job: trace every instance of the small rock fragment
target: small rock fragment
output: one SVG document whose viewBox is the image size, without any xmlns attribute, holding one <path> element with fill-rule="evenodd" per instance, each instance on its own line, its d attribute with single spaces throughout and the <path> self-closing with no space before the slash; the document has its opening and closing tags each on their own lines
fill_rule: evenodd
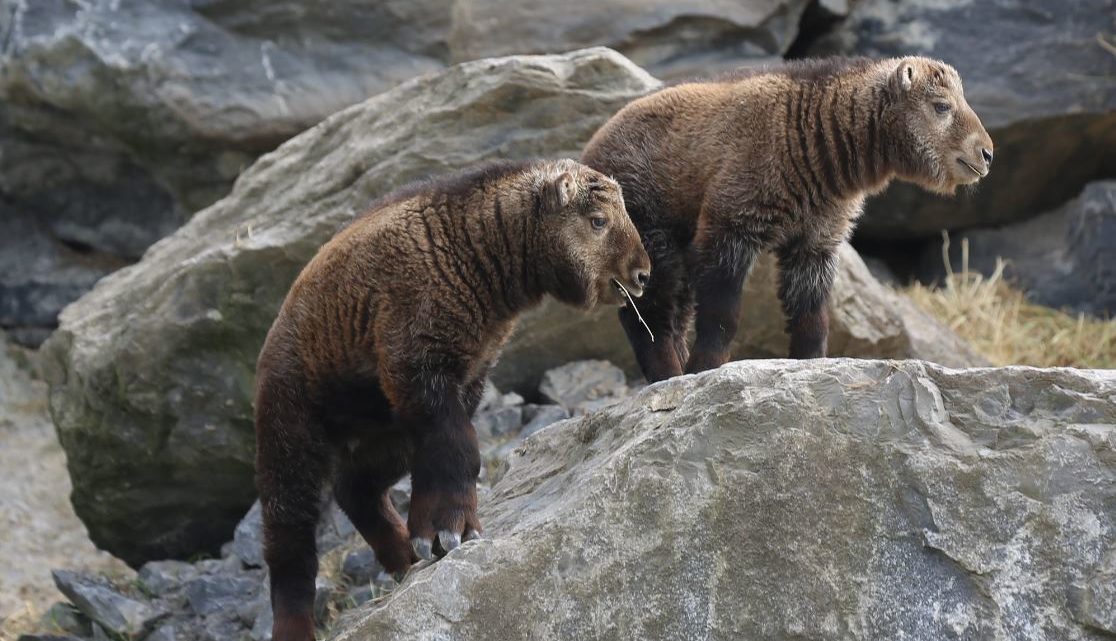
<svg viewBox="0 0 1116 641">
<path fill-rule="evenodd" d="M 250 567 L 261 567 L 264 563 L 262 537 L 262 511 L 260 502 L 256 501 L 235 528 L 231 550 L 234 555 L 239 558 L 244 565 Z"/>
<path fill-rule="evenodd" d="M 52 605 L 41 618 L 41 623 L 49 629 L 60 631 L 77 636 L 87 637 L 92 635 L 92 623 L 89 618 L 72 605 L 64 602 L 59 602 Z"/>
<path fill-rule="evenodd" d="M 55 584 L 71 603 L 92 620 L 116 635 L 137 636 L 152 623 L 167 614 L 163 611 L 155 608 L 149 604 L 124 595 L 105 579 L 63 570 L 56 570 L 51 573 Z"/>
<path fill-rule="evenodd" d="M 518 431 L 523 422 L 522 413 L 522 407 L 514 406 L 505 407 L 476 415 L 473 421 L 479 438 L 484 439 L 498 438 Z"/>
<path fill-rule="evenodd" d="M 526 424 L 520 432 L 520 438 L 526 438 L 536 433 L 554 423 L 569 418 L 571 413 L 560 405 L 543 405 L 538 406 L 532 417 Z"/>
<path fill-rule="evenodd" d="M 244 577 L 233 577 L 221 575 L 211 575 L 197 578 L 186 584 L 185 591 L 191 611 L 199 615 L 208 615 L 220 612 L 235 612 L 237 605 L 255 596 L 260 588 L 260 582 Z"/>
<path fill-rule="evenodd" d="M 342 573 L 350 585 L 366 585 L 372 582 L 376 576 L 382 572 L 383 568 L 376 558 L 374 552 L 365 545 L 348 553 L 342 561 Z"/>
<path fill-rule="evenodd" d="M 137 577 L 141 588 L 150 595 L 161 596 L 180 587 L 183 583 L 197 577 L 198 572 L 192 564 L 175 560 L 166 561 L 153 561 L 146 564 L 139 570 Z"/>
<path fill-rule="evenodd" d="M 543 376 L 539 389 L 540 394 L 547 400 L 572 410 L 588 402 L 611 398 L 624 397 L 628 392 L 625 373 L 610 362 L 599 360 L 586 360 L 573 362 L 547 371 Z"/>
</svg>

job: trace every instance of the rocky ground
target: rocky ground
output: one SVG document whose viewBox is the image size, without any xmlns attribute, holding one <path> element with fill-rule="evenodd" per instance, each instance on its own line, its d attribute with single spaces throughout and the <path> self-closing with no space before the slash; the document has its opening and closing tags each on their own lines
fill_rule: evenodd
<svg viewBox="0 0 1116 641">
<path fill-rule="evenodd" d="M 257 502 L 237 525 L 233 539 L 222 547 L 221 557 L 190 562 L 170 560 L 146 562 L 136 574 L 127 571 L 111 572 L 76 555 L 44 553 L 38 548 L 11 550 L 17 555 L 6 559 L 12 567 L 33 568 L 42 575 L 34 586 L 35 601 L 46 610 L 38 622 L 24 625 L 40 632 L 19 637 L 23 640 L 128 638 L 152 641 L 227 641 L 235 639 L 269 640 L 271 615 L 262 553 L 260 511 Z M 538 393 L 539 403 L 526 403 L 518 393 L 502 394 L 490 384 L 475 417 L 484 463 L 480 483 L 482 500 L 507 471 L 509 458 L 525 439 L 558 421 L 608 407 L 632 392 L 623 371 L 605 361 L 580 361 L 545 372 Z M 322 565 L 319 581 L 318 618 L 329 626 L 338 613 L 390 593 L 397 585 L 382 569 L 342 512 L 331 502 L 317 536 Z M 79 550 L 91 547 L 73 513 L 67 513 L 70 521 L 42 519 L 42 526 L 67 532 L 70 536 L 60 543 L 80 542 Z M 67 477 L 54 469 L 56 479 L 39 487 L 39 501 L 27 504 L 40 510 L 49 500 L 62 503 L 56 484 Z M 409 503 L 409 482 L 406 478 L 392 490 L 396 506 L 405 516 Z M 36 544 L 48 535 L 41 529 L 18 524 L 17 532 Z M 45 609 L 58 595 L 43 585 L 51 579 L 66 600 Z M 25 585 L 26 579 L 15 575 L 10 585 Z M 108 556 L 93 556 L 101 562 Z"/>
<path fill-rule="evenodd" d="M 109 573 L 114 576 L 124 571 L 124 565 L 93 546 L 84 527 L 74 513 L 69 501 L 71 487 L 64 453 L 58 442 L 47 412 L 46 384 L 34 378 L 34 354 L 8 345 L 0 333 L 0 533 L 0 621 L 42 613 L 57 596 L 48 568 L 69 568 Z"/>
<path fill-rule="evenodd" d="M 339 640 L 628 639 L 980 639 L 1101 641 L 1116 633 L 1116 456 L 1116 372 L 1019 368 L 951 370 L 916 361 L 834 359 L 814 362 L 751 361 L 633 391 L 620 370 L 603 361 L 577 362 L 547 372 L 539 390 L 542 406 L 491 389 L 476 419 L 486 462 L 479 495 L 486 536 L 433 563 L 419 564 L 396 586 L 335 507 L 318 530 L 322 561 L 316 609 L 326 637 Z M 267 640 L 271 626 L 257 507 L 252 508 L 216 560 L 148 562 L 128 584 L 59 569 L 52 576 L 68 601 L 51 609 L 52 633 L 66 639 Z M 396 487 L 396 504 L 407 511 L 406 482 Z M 58 636 L 28 635 L 22 641 L 45 641 Z"/>
</svg>

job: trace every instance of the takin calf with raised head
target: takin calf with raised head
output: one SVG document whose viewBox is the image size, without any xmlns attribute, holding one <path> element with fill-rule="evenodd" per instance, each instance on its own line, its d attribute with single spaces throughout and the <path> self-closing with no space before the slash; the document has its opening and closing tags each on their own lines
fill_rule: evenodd
<svg viewBox="0 0 1116 641">
<path fill-rule="evenodd" d="M 632 309 L 621 309 L 620 318 L 644 375 L 650 382 L 716 367 L 730 359 L 729 347 L 738 329 L 742 285 L 757 254 L 772 249 L 780 270 L 779 295 L 788 324 L 791 358 L 824 357 L 828 333 L 827 298 L 836 272 L 836 249 L 847 238 L 867 196 L 881 191 L 893 179 L 909 181 L 935 193 L 952 194 L 958 186 L 977 182 L 988 173 L 993 157 L 993 142 L 964 97 L 959 73 L 942 62 L 919 57 L 886 60 L 854 59 L 803 60 L 768 70 L 749 70 L 712 81 L 680 84 L 633 101 L 602 126 L 583 151 L 582 162 L 616 179 L 623 188 L 627 208 L 651 257 L 653 272 L 640 308 L 656 340 L 651 340 Z M 685 341 L 692 322 L 697 336 L 691 353 Z"/>
<path fill-rule="evenodd" d="M 476 513 L 476 485 L 481 460 L 471 418 L 482 395 L 486 374 L 512 329 L 518 314 L 548 295 L 580 308 L 622 301 L 620 287 L 639 297 L 648 278 L 650 263 L 614 180 L 573 161 L 493 165 L 403 189 L 383 199 L 324 245 L 296 279 L 266 339 L 258 360 L 256 405 L 257 483 L 262 505 L 266 561 L 269 569 L 275 641 L 313 641 L 313 606 L 318 563 L 315 542 L 322 492 L 330 481 L 337 501 L 388 572 L 403 573 L 420 557 L 443 554 L 482 531 Z M 388 489 L 409 471 L 412 476 L 412 495 L 406 527 L 389 499 Z"/>
</svg>

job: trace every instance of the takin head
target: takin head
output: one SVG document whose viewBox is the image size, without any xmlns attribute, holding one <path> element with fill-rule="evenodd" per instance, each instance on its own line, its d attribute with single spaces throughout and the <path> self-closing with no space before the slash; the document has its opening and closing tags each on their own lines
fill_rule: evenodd
<svg viewBox="0 0 1116 641">
<path fill-rule="evenodd" d="M 978 117 L 965 99 L 960 76 L 954 68 L 942 62 L 921 57 L 899 58 L 888 84 L 895 99 L 894 105 L 903 156 L 898 176 L 937 194 L 953 194 L 959 186 L 973 184 L 988 174 L 993 158 L 993 142 Z"/>
<path fill-rule="evenodd" d="M 650 259 L 626 210 L 619 184 L 603 174 L 572 160 L 563 160 L 546 164 L 536 171 L 533 178 L 538 190 L 542 215 L 540 228 L 552 275 L 550 293 L 563 302 L 583 308 L 591 308 L 599 304 L 623 303 L 621 286 L 634 297 L 641 296 L 650 276 Z"/>
</svg>

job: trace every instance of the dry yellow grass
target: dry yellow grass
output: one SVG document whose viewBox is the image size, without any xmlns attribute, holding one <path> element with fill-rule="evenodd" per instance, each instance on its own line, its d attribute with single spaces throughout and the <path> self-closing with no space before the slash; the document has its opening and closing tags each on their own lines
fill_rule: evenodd
<svg viewBox="0 0 1116 641">
<path fill-rule="evenodd" d="M 962 272 L 954 273 L 946 260 L 947 277 L 943 287 L 928 287 L 917 283 L 904 290 L 918 305 L 945 323 L 993 363 L 999 365 L 1065 366 L 1084 368 L 1116 368 L 1116 320 L 1100 320 L 1080 314 L 1074 315 L 1032 303 L 1003 279 L 1004 261 L 998 261 L 995 271 L 988 277 L 968 271 L 968 245 L 962 241 Z M 945 257 L 949 245 L 947 236 L 943 252 Z"/>
<path fill-rule="evenodd" d="M 26 603 L 24 608 L 0 620 L 0 641 L 16 641 L 21 635 L 42 632 L 41 615 L 32 604 Z"/>
</svg>

